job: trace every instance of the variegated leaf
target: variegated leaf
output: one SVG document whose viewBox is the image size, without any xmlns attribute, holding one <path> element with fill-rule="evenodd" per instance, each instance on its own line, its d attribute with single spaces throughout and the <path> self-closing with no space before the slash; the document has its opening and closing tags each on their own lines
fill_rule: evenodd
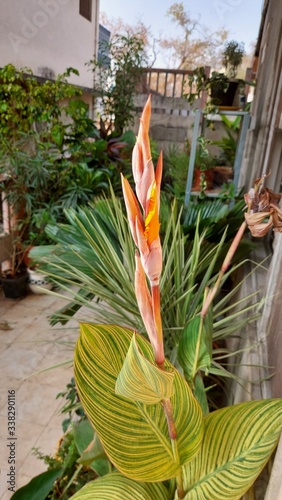
<svg viewBox="0 0 282 500">
<path fill-rule="evenodd" d="M 119 472 L 114 472 L 107 475 L 88 484 L 71 497 L 71 500 L 132 500 L 169 500 L 168 490 L 160 483 L 139 483 L 123 476 Z"/>
<path fill-rule="evenodd" d="M 178 353 L 178 359 L 184 371 L 188 381 L 192 383 L 198 370 L 208 371 L 210 367 L 212 358 L 212 321 L 210 321 L 210 313 L 208 317 L 203 319 L 199 316 L 195 316 L 188 324 L 184 330 L 179 342 Z"/>
<path fill-rule="evenodd" d="M 174 371 L 164 371 L 147 359 L 140 351 L 138 347 L 136 335 L 134 333 L 122 368 L 118 376 L 115 388 L 116 394 L 130 399 L 133 401 L 138 401 L 147 404 L 155 404 L 166 398 L 172 398 L 174 391 L 173 383 L 174 377 Z"/>
<path fill-rule="evenodd" d="M 221 409 L 214 412 L 205 417 L 205 433 L 200 452 L 191 462 L 183 467 L 185 489 L 187 493 L 184 500 L 239 500 L 250 487 L 265 465 L 276 446 L 282 427 L 282 399 L 277 399 L 247 402 Z"/>
<path fill-rule="evenodd" d="M 148 405 L 138 402 L 133 402 L 115 393 L 115 384 L 124 362 L 133 335 L 133 331 L 116 326 L 108 325 L 96 325 L 82 324 L 80 337 L 77 343 L 75 351 L 75 374 L 77 386 L 82 404 L 100 439 L 107 454 L 112 462 L 124 475 L 139 481 L 162 481 L 176 476 L 182 465 L 192 459 L 199 450 L 203 434 L 203 414 L 187 383 L 170 363 L 166 361 L 165 370 L 174 372 L 174 394 L 171 399 L 177 434 L 177 453 L 172 447 L 168 432 L 166 417 L 161 403 Z M 137 335 L 140 352 L 153 364 L 154 358 L 151 346 L 142 336 Z"/>
</svg>

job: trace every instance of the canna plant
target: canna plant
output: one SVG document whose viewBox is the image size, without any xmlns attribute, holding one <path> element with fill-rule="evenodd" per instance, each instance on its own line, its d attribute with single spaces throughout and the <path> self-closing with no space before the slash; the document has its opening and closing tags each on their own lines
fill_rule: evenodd
<svg viewBox="0 0 282 500">
<path fill-rule="evenodd" d="M 162 168 L 161 154 L 155 171 L 151 158 L 148 132 L 149 128 L 151 103 L 149 98 L 142 114 L 139 132 L 133 152 L 133 173 L 136 189 L 136 196 L 126 179 L 122 177 L 122 185 L 129 225 L 136 248 L 134 285 L 138 305 L 149 340 L 133 330 L 115 325 L 81 323 L 81 332 L 75 349 L 74 368 L 77 387 L 83 407 L 115 470 L 88 484 L 73 496 L 74 500 L 94 499 L 195 500 L 239 500 L 251 486 L 275 449 L 282 428 L 282 400 L 275 399 L 242 403 L 209 413 L 201 372 L 209 372 L 212 360 L 212 314 L 213 300 L 249 220 L 243 223 L 228 252 L 214 286 L 205 293 L 201 311 L 193 316 L 182 334 L 178 347 L 179 370 L 165 358 L 161 311 L 160 280 L 162 269 L 162 250 L 159 233 L 160 188 Z M 281 228 L 281 217 L 276 198 L 271 195 L 267 198 L 270 206 L 263 216 L 271 217 L 271 223 Z M 259 183 L 246 199 L 250 213 L 258 203 Z M 251 217 L 252 224 L 261 224 L 261 218 Z M 87 450 L 88 458 L 91 451 L 91 445 Z"/>
</svg>

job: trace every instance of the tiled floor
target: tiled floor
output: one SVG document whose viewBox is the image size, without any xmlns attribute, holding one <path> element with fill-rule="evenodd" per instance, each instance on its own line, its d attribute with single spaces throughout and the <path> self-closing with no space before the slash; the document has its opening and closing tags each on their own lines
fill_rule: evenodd
<svg viewBox="0 0 282 500">
<path fill-rule="evenodd" d="M 55 368 L 49 371 L 42 372 L 43 369 L 56 365 L 65 360 L 71 360 L 73 355 L 73 347 L 64 344 L 64 340 L 74 342 L 78 334 L 78 329 L 74 320 L 67 328 L 51 327 L 48 322 L 48 316 L 61 307 L 65 301 L 50 295 L 29 294 L 26 298 L 16 301 L 5 299 L 0 291 L 0 372 L 1 376 L 0 393 L 0 464 L 1 468 L 0 483 L 0 500 L 9 500 L 13 493 L 8 491 L 9 449 L 6 443 L 11 443 L 8 432 L 8 391 L 15 390 L 16 400 L 16 489 L 28 482 L 35 475 L 46 470 L 46 465 L 32 454 L 32 447 L 39 448 L 45 454 L 54 453 L 59 439 L 62 434 L 61 422 L 63 418 L 59 411 L 63 403 L 63 399 L 56 399 L 56 395 L 65 389 L 73 374 L 72 366 Z"/>
</svg>

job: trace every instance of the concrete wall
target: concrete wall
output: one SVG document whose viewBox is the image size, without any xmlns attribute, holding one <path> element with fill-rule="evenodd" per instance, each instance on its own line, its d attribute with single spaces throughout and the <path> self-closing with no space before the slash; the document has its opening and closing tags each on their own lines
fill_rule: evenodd
<svg viewBox="0 0 282 500">
<path fill-rule="evenodd" d="M 92 0 L 92 17 L 91 22 L 79 14 L 79 0 L 0 0 L 1 15 L 0 20 L 0 68 L 11 62 L 18 68 L 23 67 L 31 68 L 35 75 L 50 78 L 54 78 L 68 67 L 76 68 L 81 73 L 79 77 L 73 76 L 69 79 L 70 83 L 93 89 L 92 73 L 84 64 L 90 61 L 97 52 L 98 36 L 98 28 L 99 0 Z"/>
<path fill-rule="evenodd" d="M 177 97 L 168 97 L 152 94 L 152 112 L 150 130 L 150 137 L 154 140 L 158 142 L 159 148 L 165 151 L 169 149 L 169 147 L 173 145 L 180 150 L 184 149 L 187 138 L 191 144 L 193 131 L 194 119 L 194 109 L 200 104 L 196 101 L 192 107 L 186 99 Z M 134 129 L 135 135 L 138 132 L 140 116 L 148 96 L 147 94 L 138 94 L 135 99 L 135 104 L 139 114 L 135 117 Z"/>
<path fill-rule="evenodd" d="M 187 141 L 191 147 L 195 117 L 195 110 L 201 106 L 200 100 L 196 100 L 192 105 L 188 103 L 187 99 L 179 97 L 166 97 L 156 94 L 152 94 L 152 112 L 150 130 L 150 137 L 158 143 L 159 148 L 167 152 L 171 146 L 184 151 Z M 206 128 L 204 132 L 205 138 L 213 141 L 220 140 L 225 134 L 221 119 L 219 115 L 211 115 L 210 118 L 213 122 L 213 128 Z M 148 93 L 136 95 L 135 102 L 138 114 L 135 118 L 134 126 L 133 128 L 136 135 L 138 132 L 140 115 L 148 97 Z M 209 146 L 210 155 L 219 155 L 220 149 L 216 146 Z M 231 120 L 237 117 L 227 117 Z"/>
</svg>

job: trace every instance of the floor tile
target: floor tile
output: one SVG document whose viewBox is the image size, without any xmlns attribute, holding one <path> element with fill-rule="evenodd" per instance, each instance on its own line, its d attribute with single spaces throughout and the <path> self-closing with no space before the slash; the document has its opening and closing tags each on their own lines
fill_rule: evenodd
<svg viewBox="0 0 282 500">
<path fill-rule="evenodd" d="M 62 435 L 62 422 L 65 417 L 59 412 L 65 401 L 61 398 L 56 399 L 57 394 L 64 391 L 73 376 L 73 366 L 64 366 L 43 372 L 42 370 L 59 364 L 63 361 L 68 360 L 72 363 L 74 346 L 79 333 L 78 323 L 76 319 L 72 319 L 66 326 L 57 325 L 51 328 L 48 318 L 51 314 L 66 304 L 66 300 L 45 294 L 41 295 L 30 294 L 24 299 L 17 301 L 6 300 L 0 292 L 0 358 L 1 374 L 0 397 L 0 431 L 1 451 L 5 445 L 7 422 L 7 389 L 15 389 L 16 393 L 17 466 L 17 486 L 20 487 L 28 482 L 31 478 L 47 469 L 44 463 L 32 454 L 32 448 L 37 447 L 45 454 L 54 454 L 59 440 Z M 0 500 L 9 500 L 12 494 L 8 493 L 5 472 L 7 468 L 7 453 L 2 453 L 0 460 L 2 471 L 0 478 Z"/>
</svg>

